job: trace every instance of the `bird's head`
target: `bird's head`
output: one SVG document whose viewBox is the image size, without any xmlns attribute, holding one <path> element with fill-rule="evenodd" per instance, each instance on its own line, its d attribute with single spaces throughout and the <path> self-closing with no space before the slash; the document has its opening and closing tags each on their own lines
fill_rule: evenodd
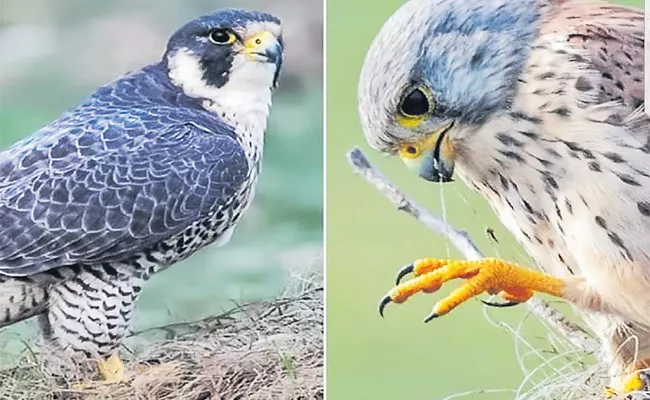
<svg viewBox="0 0 650 400">
<path fill-rule="evenodd" d="M 480 133 L 481 125 L 496 114 L 508 108 L 538 26 L 539 12 L 538 0 L 495 0 L 485 1 L 463 0 L 411 0 L 405 4 L 384 24 L 368 51 L 360 76 L 358 105 L 362 126 L 369 145 L 375 149 L 391 154 L 397 154 L 407 166 L 426 180 L 440 182 L 451 181 L 455 161 L 464 141 L 474 140 Z"/>
<path fill-rule="evenodd" d="M 227 91 L 234 92 L 255 93 L 261 90 L 268 93 L 276 87 L 283 60 L 283 43 L 280 20 L 273 16 L 265 13 L 235 9 L 225 9 L 198 18 L 189 22 L 176 31 L 169 40 L 163 61 L 168 69 L 172 81 L 192 97 L 212 98 L 217 93 Z"/>
</svg>

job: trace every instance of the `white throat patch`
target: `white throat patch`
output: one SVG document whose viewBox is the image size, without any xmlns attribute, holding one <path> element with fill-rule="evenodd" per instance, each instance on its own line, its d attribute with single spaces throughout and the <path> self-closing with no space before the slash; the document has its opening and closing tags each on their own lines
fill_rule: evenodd
<svg viewBox="0 0 650 400">
<path fill-rule="evenodd" d="M 186 95 L 195 98 L 203 99 L 203 107 L 207 110 L 215 113 L 226 122 L 234 127 L 242 142 L 250 159 L 255 162 L 259 161 L 271 102 L 272 88 L 275 71 L 275 65 L 248 60 L 242 55 L 235 56 L 227 83 L 219 88 L 210 85 L 204 80 L 199 58 L 187 49 L 180 49 L 168 57 L 169 73 L 170 78 L 174 84 L 182 89 Z"/>
</svg>

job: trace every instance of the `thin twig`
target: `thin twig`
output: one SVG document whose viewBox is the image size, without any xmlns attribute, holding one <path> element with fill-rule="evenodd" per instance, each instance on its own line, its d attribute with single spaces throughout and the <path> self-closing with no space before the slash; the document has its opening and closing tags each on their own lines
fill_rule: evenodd
<svg viewBox="0 0 650 400">
<path fill-rule="evenodd" d="M 459 230 L 409 198 L 401 191 L 375 167 L 371 164 L 363 152 L 357 148 L 353 148 L 348 154 L 348 158 L 353 167 L 355 173 L 359 174 L 372 184 L 399 209 L 415 218 L 433 231 L 445 237 L 469 260 L 477 260 L 484 257 L 467 232 Z M 538 318 L 545 321 L 552 327 L 560 332 L 579 350 L 589 354 L 595 354 L 599 347 L 598 342 L 593 338 L 581 327 L 570 321 L 557 310 L 542 300 L 535 298 L 531 298 L 526 303 L 532 314 Z"/>
</svg>

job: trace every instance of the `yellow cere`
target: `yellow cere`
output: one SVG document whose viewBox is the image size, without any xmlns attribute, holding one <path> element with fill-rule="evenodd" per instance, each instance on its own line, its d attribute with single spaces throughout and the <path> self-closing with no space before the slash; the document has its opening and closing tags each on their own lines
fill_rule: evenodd
<svg viewBox="0 0 650 400">
<path fill-rule="evenodd" d="M 403 159 L 415 159 L 419 158 L 422 154 L 427 152 L 431 150 L 435 147 L 436 143 L 441 132 L 444 132 L 444 128 L 440 130 L 427 135 L 417 142 L 413 143 L 408 143 L 401 145 L 399 151 L 398 150 L 399 156 Z"/>
<path fill-rule="evenodd" d="M 275 40 L 275 36 L 271 33 L 267 31 L 262 31 L 250 37 L 245 41 L 244 45 L 246 49 L 250 51 L 254 51 L 258 49 L 263 46 L 270 41 Z"/>
<path fill-rule="evenodd" d="M 417 144 L 405 144 L 401 146 L 398 152 L 400 157 L 404 159 L 415 159 L 419 158 L 421 152 L 420 151 L 420 146 Z"/>
</svg>

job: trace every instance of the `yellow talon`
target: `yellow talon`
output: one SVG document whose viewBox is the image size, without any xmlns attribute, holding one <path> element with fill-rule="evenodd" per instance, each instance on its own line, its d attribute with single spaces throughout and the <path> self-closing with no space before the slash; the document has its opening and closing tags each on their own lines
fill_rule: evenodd
<svg viewBox="0 0 650 400">
<path fill-rule="evenodd" d="M 492 294 L 501 293 L 507 300 L 526 301 L 536 292 L 541 292 L 562 297 L 566 284 L 560 279 L 507 262 L 493 258 L 485 258 L 480 260 L 468 261 L 429 259 L 419 260 L 401 269 L 398 275 L 398 283 L 382 300 L 380 304 L 380 312 L 383 316 L 383 309 L 389 302 L 402 303 L 414 294 L 421 292 L 431 293 L 437 291 L 447 281 L 460 278 L 467 280 L 449 295 L 434 306 L 433 311 L 426 321 L 448 313 L 456 307 L 469 299 L 485 292 Z M 412 279 L 399 284 L 401 278 L 411 272 L 416 276 Z"/>
<path fill-rule="evenodd" d="M 620 394 L 627 394 L 647 390 L 646 383 L 642 377 L 640 372 L 636 371 L 629 375 L 624 381 L 620 392 L 610 387 L 606 387 L 605 394 L 606 398 L 611 398 Z"/>
<path fill-rule="evenodd" d="M 630 393 L 648 390 L 648 382 L 647 377 L 644 377 L 644 371 L 647 371 L 648 362 L 646 361 L 637 364 L 637 370 L 632 373 L 623 381 L 622 390 L 623 393 Z"/>
<path fill-rule="evenodd" d="M 452 260 L 427 259 L 423 259 L 417 261 L 413 263 L 413 273 L 416 277 L 433 271 L 442 267 Z"/>
<path fill-rule="evenodd" d="M 645 386 L 645 383 L 641 376 L 641 375 L 638 371 L 633 373 L 628 377 L 624 383 L 623 388 L 624 393 L 630 393 L 638 391 L 644 390 Z"/>
<path fill-rule="evenodd" d="M 533 291 L 529 289 L 519 288 L 509 288 L 498 293 L 502 298 L 508 301 L 513 302 L 519 303 L 524 302 L 530 299 L 534 295 Z"/>
<path fill-rule="evenodd" d="M 125 377 L 125 370 L 124 365 L 120 359 L 118 355 L 114 354 L 106 360 L 98 362 L 98 368 L 101 375 L 105 383 L 118 383 L 124 381 Z"/>
<path fill-rule="evenodd" d="M 95 388 L 99 385 L 113 384 L 123 382 L 125 378 L 125 368 L 118 355 L 113 355 L 106 360 L 98 361 L 98 370 L 102 378 L 102 381 L 94 381 L 82 383 L 75 383 L 70 387 L 74 390 L 78 390 L 82 391 Z"/>
</svg>

